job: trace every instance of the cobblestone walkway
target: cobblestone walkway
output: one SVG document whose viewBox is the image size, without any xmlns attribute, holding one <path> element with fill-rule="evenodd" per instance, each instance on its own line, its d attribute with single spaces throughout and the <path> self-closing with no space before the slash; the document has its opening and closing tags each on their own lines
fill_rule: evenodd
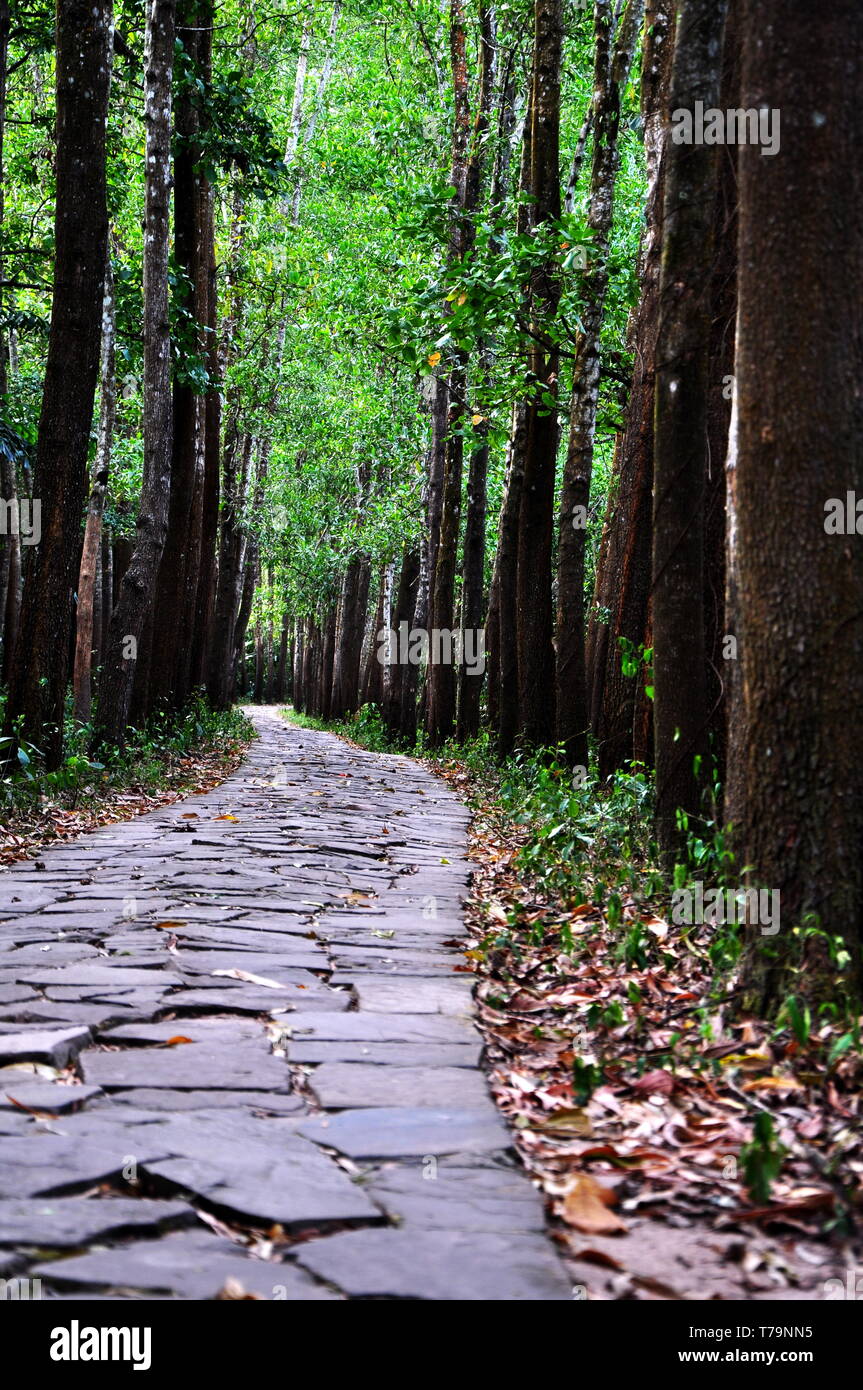
<svg viewBox="0 0 863 1390">
<path fill-rule="evenodd" d="M 273 709 L 251 711 L 259 736 L 242 767 L 215 791 L 84 837 L 0 874 L 0 1277 L 40 1279 L 42 1298 L 213 1298 L 224 1289 L 269 1299 L 415 1298 L 439 1300 L 564 1300 L 570 1284 L 543 1230 L 542 1202 L 512 1161 L 508 1134 L 486 1089 L 472 1016 L 471 976 L 458 972 L 467 813 L 445 785 L 412 760 L 355 750 L 329 735 L 290 728 Z"/>
</svg>

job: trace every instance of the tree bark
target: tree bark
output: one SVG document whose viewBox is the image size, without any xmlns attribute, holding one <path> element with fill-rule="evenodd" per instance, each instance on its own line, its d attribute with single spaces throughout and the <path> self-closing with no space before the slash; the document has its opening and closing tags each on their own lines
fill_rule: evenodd
<svg viewBox="0 0 863 1390">
<path fill-rule="evenodd" d="M 102 522 L 108 483 L 116 408 L 115 353 L 115 322 L 113 277 L 109 250 L 106 260 L 102 321 L 100 417 L 97 446 L 79 575 L 76 630 L 76 643 L 73 680 L 75 720 L 88 725 L 92 714 L 92 664 L 97 625 L 96 607 L 102 598 L 96 587 L 100 569 Z"/>
<path fill-rule="evenodd" d="M 403 623 L 409 628 L 414 617 L 419 579 L 420 556 L 418 548 L 412 547 L 404 552 L 401 565 L 393 610 L 391 627 L 398 633 Z M 410 668 L 397 662 L 390 667 L 383 709 L 384 723 L 392 739 L 405 737 L 403 702 Z"/>
<path fill-rule="evenodd" d="M 857 744 L 863 708 L 863 520 L 832 524 L 827 503 L 836 498 L 845 516 L 849 494 L 863 496 L 860 305 L 863 292 L 863 228 L 859 215 L 863 189 L 859 153 L 863 131 L 857 76 L 863 71 L 863 29 L 856 0 L 834 0 L 813 26 L 808 9 L 774 0 L 741 0 L 742 107 L 781 110 L 781 149 L 770 158 L 751 145 L 739 149 L 739 293 L 735 403 L 728 462 L 734 505 L 730 520 L 740 673 L 732 719 L 728 816 L 734 825 L 738 866 L 752 866 L 752 883 L 781 892 L 781 934 L 763 937 L 751 926 L 745 978 L 755 1007 L 775 1008 L 790 991 L 835 999 L 843 987 L 856 994 L 853 966 L 844 979 L 825 956 L 824 938 L 794 938 L 793 928 L 814 924 L 843 943 L 858 965 L 863 904 L 863 765 Z"/>
<path fill-rule="evenodd" d="M 370 581 L 370 565 L 367 555 L 356 555 L 350 561 L 344 578 L 339 629 L 334 664 L 331 718 L 339 720 L 358 709 L 361 650 L 365 626 L 365 613 Z"/>
<path fill-rule="evenodd" d="M 460 528 L 468 356 L 464 349 L 456 347 L 449 385 L 449 409 L 445 442 L 440 536 L 431 583 L 432 628 L 451 631 L 454 625 L 454 593 Z M 454 101 L 454 116 L 450 181 L 454 188 L 447 264 L 452 269 L 461 264 L 473 241 L 472 212 L 469 200 L 474 188 L 469 188 L 469 147 L 471 130 L 466 25 L 463 0 L 450 0 L 450 46 Z M 431 745 L 440 745 L 452 734 L 456 711 L 456 672 L 451 662 L 429 662 L 427 728 Z"/>
<path fill-rule="evenodd" d="M 106 127 L 112 54 L 112 13 L 110 0 L 57 0 L 56 57 L 57 132 L 54 282 L 51 325 L 39 426 L 34 491 L 41 504 L 41 543 L 29 548 L 26 585 L 7 703 L 7 731 L 17 731 L 19 720 L 23 736 L 43 749 L 48 767 L 56 767 L 62 759 L 64 709 L 74 586 L 80 545 L 79 527 L 87 491 L 87 458 L 99 364 L 102 300 L 108 233 L 106 190 Z"/>
<path fill-rule="evenodd" d="M 311 146 L 323 106 L 324 97 L 331 77 L 335 59 L 336 37 L 342 9 L 342 0 L 334 0 L 333 9 L 327 39 L 327 51 L 315 95 L 314 105 L 302 141 L 303 150 Z M 300 95 L 299 103 L 295 100 L 291 131 L 289 141 L 290 163 L 295 160 L 298 150 L 302 104 L 302 87 L 305 81 L 305 72 L 303 72 L 303 82 L 299 89 Z M 296 169 L 290 213 L 292 227 L 298 227 L 303 184 L 302 167 Z M 304 32 L 303 40 L 308 53 L 307 35 L 311 33 L 307 28 Z M 301 52 L 301 60 L 298 64 L 297 80 L 299 85 L 300 69 L 303 57 Z"/>
<path fill-rule="evenodd" d="M 696 817 L 700 812 L 708 722 L 704 606 L 704 511 L 707 464 L 711 279 L 703 273 L 713 256 L 715 202 L 719 167 L 717 146 L 668 144 L 655 397 L 655 448 L 652 613 L 654 631 L 656 808 L 657 836 L 665 862 L 672 863 L 683 838 L 677 812 Z M 697 99 L 714 108 L 720 96 L 722 42 L 728 0 L 685 0 L 679 11 L 671 87 L 671 110 L 693 111 Z"/>
<path fill-rule="evenodd" d="M 137 653 L 153 606 L 153 596 L 168 526 L 171 480 L 172 422 L 168 267 L 169 261 L 171 111 L 175 26 L 175 0 L 148 0 L 145 58 L 146 188 L 144 279 L 144 468 L 134 551 L 122 580 L 108 631 L 96 721 L 97 740 L 109 744 L 120 744 L 127 724 L 136 670 Z"/>
<path fill-rule="evenodd" d="M 217 330 L 218 316 L 213 189 L 208 184 L 205 188 L 206 205 L 204 209 L 204 255 L 207 267 L 208 387 L 204 402 L 203 439 L 203 479 L 200 556 L 194 612 L 195 620 L 193 636 L 191 681 L 193 688 L 206 685 L 209 654 L 212 645 L 217 583 L 217 552 L 219 537 L 222 390 L 220 380 Z"/>
<path fill-rule="evenodd" d="M 611 0 L 595 0 L 595 39 L 594 100 L 592 109 L 593 149 L 588 227 L 592 234 L 589 268 L 583 278 L 580 318 L 583 326 L 576 341 L 568 443 L 561 498 L 559 533 L 556 635 L 556 738 L 570 763 L 588 766 L 588 713 L 585 661 L 585 549 L 601 366 L 600 342 L 609 278 L 608 254 L 613 218 L 622 89 L 628 79 L 643 9 L 642 0 L 631 0 L 615 29 Z"/>
<path fill-rule="evenodd" d="M 558 435 L 557 406 L 559 355 L 553 340 L 543 338 L 543 326 L 555 316 L 562 290 L 554 262 L 536 268 L 531 278 L 532 336 L 528 360 L 528 379 L 532 390 L 526 404 L 524 472 L 519 514 L 517 568 L 517 629 L 519 712 L 520 730 L 526 742 L 536 745 L 551 744 L 555 730 L 555 700 L 552 591 L 553 516 Z M 534 225 L 537 229 L 561 219 L 559 156 L 560 112 L 560 80 L 563 32 L 562 0 L 535 0 L 535 20 L 531 153 L 531 192 L 534 199 Z"/>
<path fill-rule="evenodd" d="M 497 690 L 498 696 L 497 751 L 504 758 L 512 751 L 519 729 L 518 624 L 518 599 L 517 576 L 519 519 L 523 486 L 527 423 L 527 402 L 521 398 L 514 403 L 508 448 L 505 489 L 499 524 L 497 559 Z M 532 75 L 523 132 L 519 192 L 521 196 L 516 216 L 516 232 L 523 236 L 533 226 L 533 208 L 528 198 L 531 184 L 533 122 L 533 79 Z"/>
<path fill-rule="evenodd" d="M 203 478 L 204 395 L 189 370 L 192 363 L 187 359 L 173 375 L 173 429 L 169 523 L 156 586 L 156 610 L 159 616 L 154 632 L 149 698 L 150 709 L 161 703 L 177 710 L 188 696 L 191 670 L 190 613 L 197 590 L 197 562 L 200 544 L 198 490 Z M 187 281 L 180 298 L 194 325 L 187 349 L 197 359 L 206 351 L 204 332 L 208 316 L 209 261 L 203 217 L 207 200 L 206 179 L 197 166 L 200 154 L 201 116 L 196 92 L 187 86 L 175 102 L 176 132 L 174 166 L 174 262 Z M 177 9 L 177 34 L 201 81 L 208 81 L 208 54 L 212 23 L 211 0 L 180 0 Z"/>
<path fill-rule="evenodd" d="M 674 33 L 674 0 L 648 0 L 645 16 L 645 44 L 642 68 L 642 109 L 648 185 L 646 224 L 641 251 L 641 296 L 632 327 L 634 369 L 623 434 L 618 440 L 603 535 L 603 542 L 588 637 L 588 660 L 592 729 L 598 745 L 599 775 L 604 780 L 633 761 L 636 712 L 644 707 L 643 683 L 623 674 L 621 639 L 631 648 L 650 647 L 647 632 L 651 579 L 654 396 L 665 172 L 665 135 Z"/>
</svg>

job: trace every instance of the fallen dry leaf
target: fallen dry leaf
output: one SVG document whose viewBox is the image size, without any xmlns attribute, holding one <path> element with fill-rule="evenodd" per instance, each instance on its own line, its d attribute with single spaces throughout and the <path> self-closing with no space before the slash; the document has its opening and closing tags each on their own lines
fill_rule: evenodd
<svg viewBox="0 0 863 1390">
<path fill-rule="evenodd" d="M 211 972 L 214 976 L 227 977 L 254 984 L 262 987 L 283 990 L 285 986 L 276 981 L 235 968 L 233 969 L 222 969 Z"/>
<path fill-rule="evenodd" d="M 610 1234 L 626 1232 L 626 1224 L 608 1208 L 615 1200 L 615 1194 L 588 1175 L 581 1174 L 575 1177 L 569 1185 L 560 1204 L 560 1213 L 567 1224 L 584 1233 L 595 1234 Z"/>
</svg>

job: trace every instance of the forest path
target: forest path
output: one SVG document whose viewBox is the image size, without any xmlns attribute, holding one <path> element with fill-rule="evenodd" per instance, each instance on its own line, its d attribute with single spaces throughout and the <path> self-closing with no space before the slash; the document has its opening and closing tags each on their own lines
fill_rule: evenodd
<svg viewBox="0 0 863 1390">
<path fill-rule="evenodd" d="M 512 1160 L 509 1137 L 479 1070 L 480 1040 L 472 1022 L 471 976 L 455 972 L 469 866 L 465 854 L 468 813 L 443 783 L 409 758 L 365 752 L 327 734 L 289 727 L 274 708 L 249 710 L 259 735 L 242 766 L 215 790 L 86 836 L 0 874 L 0 1277 L 41 1278 L 43 1297 L 212 1298 L 233 1280 L 251 1296 L 292 1300 L 352 1297 L 531 1300 L 570 1299 L 570 1284 L 544 1231 L 542 1201 Z"/>
</svg>

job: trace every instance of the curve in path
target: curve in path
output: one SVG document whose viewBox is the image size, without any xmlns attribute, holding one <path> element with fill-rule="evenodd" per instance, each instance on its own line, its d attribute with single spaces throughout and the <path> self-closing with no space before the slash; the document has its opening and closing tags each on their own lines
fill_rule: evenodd
<svg viewBox="0 0 863 1390">
<path fill-rule="evenodd" d="M 213 1298 L 231 1279 L 259 1298 L 569 1299 L 569 1283 L 543 1229 L 542 1201 L 512 1160 L 508 1135 L 479 1068 L 481 1044 L 472 1022 L 471 977 L 457 970 L 462 900 L 470 872 L 465 855 L 467 812 L 444 784 L 411 759 L 360 751 L 330 735 L 291 728 L 272 708 L 249 711 L 259 735 L 241 768 L 213 791 L 84 837 L 0 874 L 0 1276 L 41 1278 L 44 1296 Z"/>
</svg>

